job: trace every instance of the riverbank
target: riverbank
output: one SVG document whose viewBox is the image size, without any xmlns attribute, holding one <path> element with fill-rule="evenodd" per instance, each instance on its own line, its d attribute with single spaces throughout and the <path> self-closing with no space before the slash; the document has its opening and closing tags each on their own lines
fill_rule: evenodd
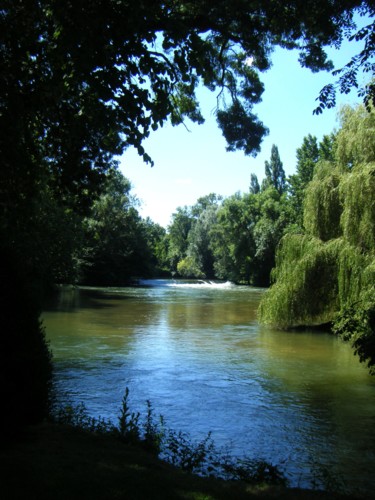
<svg viewBox="0 0 375 500">
<path fill-rule="evenodd" d="M 0 499 L 5 500 L 51 500 L 108 500 L 112 499 L 141 500 L 177 500 L 181 499 L 202 500 L 234 500 L 239 499 L 258 500 L 276 499 L 285 500 L 344 499 L 348 497 L 328 493 L 270 486 L 255 486 L 239 482 L 224 481 L 211 478 L 203 478 L 186 473 L 159 460 L 152 455 L 139 448 L 125 445 L 109 436 L 98 435 L 75 428 L 60 425 L 45 424 L 27 429 L 16 442 L 0 450 Z"/>
</svg>

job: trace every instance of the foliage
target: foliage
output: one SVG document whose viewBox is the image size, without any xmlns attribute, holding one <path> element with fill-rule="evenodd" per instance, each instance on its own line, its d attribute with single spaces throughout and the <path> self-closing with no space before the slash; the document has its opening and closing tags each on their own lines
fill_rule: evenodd
<svg viewBox="0 0 375 500">
<path fill-rule="evenodd" d="M 111 421 L 100 417 L 96 418 L 89 415 L 84 404 L 81 403 L 75 406 L 72 405 L 58 406 L 52 409 L 50 416 L 53 422 L 63 425 L 66 425 L 79 428 L 93 433 L 104 434 L 115 433 L 115 426 Z"/>
<path fill-rule="evenodd" d="M 319 115 L 326 108 L 333 108 L 336 104 L 336 95 L 337 89 L 344 94 L 348 94 L 352 88 L 358 89 L 358 96 L 362 97 L 367 110 L 375 105 L 375 87 L 373 81 L 368 82 L 363 89 L 360 87 L 359 82 L 361 73 L 373 75 L 374 71 L 374 64 L 373 60 L 375 51 L 374 36 L 375 23 L 371 22 L 348 37 L 349 41 L 363 42 L 363 47 L 360 53 L 354 55 L 349 62 L 341 68 L 335 70 L 332 74 L 339 77 L 337 81 L 333 84 L 329 84 L 324 86 L 319 95 L 319 105 L 313 112 Z M 368 15 L 372 19 L 374 15 L 374 6 L 369 2 L 363 2 L 359 10 L 362 16 Z"/>
<path fill-rule="evenodd" d="M 265 161 L 265 179 L 263 189 L 265 189 L 270 186 L 273 186 L 280 195 L 285 191 L 286 183 L 286 178 L 285 173 L 281 159 L 276 145 L 272 145 L 271 152 L 271 156 L 270 161 Z"/>
<path fill-rule="evenodd" d="M 301 147 L 297 149 L 296 154 L 297 159 L 296 172 L 288 178 L 288 188 L 291 195 L 294 210 L 296 214 L 296 218 L 301 228 L 302 228 L 304 192 L 307 185 L 312 179 L 315 166 L 319 158 L 319 150 L 316 136 L 309 135 L 304 138 Z"/>
<path fill-rule="evenodd" d="M 265 484 L 263 483 L 286 486 L 287 482 L 285 477 L 281 472 L 278 467 L 263 460 L 243 459 L 240 459 L 223 464 L 225 471 L 229 474 L 232 479 L 243 481 L 252 484 Z"/>
<path fill-rule="evenodd" d="M 277 147 L 273 146 L 271 153 L 271 161 L 266 163 L 266 180 L 260 189 L 256 176 L 252 176 L 253 189 L 247 194 L 237 193 L 223 200 L 213 193 L 198 200 L 194 206 L 179 208 L 173 216 L 172 223 L 169 229 L 169 255 L 173 268 L 180 276 L 200 278 L 229 280 L 238 283 L 245 283 L 265 286 L 269 285 L 270 273 L 275 263 L 275 254 L 276 248 L 287 227 L 291 226 L 295 221 L 295 213 L 287 196 L 285 175 Z"/>
<path fill-rule="evenodd" d="M 172 222 L 168 229 L 169 237 L 169 248 L 168 252 L 171 266 L 173 272 L 185 277 L 214 278 L 213 264 L 214 260 L 211 245 L 210 231 L 212 226 L 216 221 L 216 216 L 217 210 L 222 198 L 214 193 L 210 193 L 209 195 L 199 198 L 194 206 L 188 207 L 179 207 L 176 212 L 172 216 Z"/>
<path fill-rule="evenodd" d="M 342 212 L 342 203 L 339 186 L 342 175 L 342 169 L 338 168 L 334 169 L 330 163 L 321 162 L 315 172 L 314 177 L 306 189 L 304 203 L 304 226 L 306 233 L 325 241 L 341 236 L 342 231 L 340 225 L 340 220 Z"/>
<path fill-rule="evenodd" d="M 374 135 L 370 138 L 361 120 L 367 124 L 373 119 L 364 114 L 361 106 L 355 110 L 346 109 L 342 128 L 337 135 L 336 161 L 334 165 L 324 160 L 316 166 L 313 179 L 307 186 L 304 207 L 304 223 L 306 234 L 289 234 L 284 237 L 278 250 L 275 269 L 273 273 L 274 284 L 263 299 L 260 308 L 261 321 L 284 327 L 333 323 L 333 331 L 346 340 L 350 340 L 361 361 L 365 361 L 374 374 L 375 352 L 374 294 L 375 272 L 375 211 L 374 207 L 375 189 L 375 156 L 368 153 L 373 150 Z M 358 144 L 367 144 L 359 155 L 363 163 L 357 161 Z M 350 137 L 345 150 L 348 156 L 342 155 L 341 144 Z M 359 127 L 353 130 L 353 123 L 360 123 Z M 348 157 L 353 159 L 348 167 Z"/>
<path fill-rule="evenodd" d="M 357 164 L 362 164 L 374 161 L 375 155 L 375 145 L 374 141 L 375 127 L 375 115 L 372 107 L 370 112 L 361 106 L 355 109 L 347 105 L 341 108 L 339 115 L 341 124 L 341 128 L 337 136 L 336 155 L 338 163 L 343 166 L 351 168 Z"/>
<path fill-rule="evenodd" d="M 204 473 L 204 469 L 207 461 L 212 460 L 212 455 L 214 447 L 210 433 L 202 440 L 196 444 L 192 443 L 190 437 L 182 432 L 181 431 L 177 433 L 169 429 L 166 439 L 165 449 L 162 456 L 174 465 L 188 472 L 199 472 Z"/>
<path fill-rule="evenodd" d="M 340 184 L 340 196 L 345 202 L 341 217 L 341 225 L 344 236 L 351 245 L 356 246 L 363 252 L 373 252 L 375 248 L 375 206 L 373 202 L 375 190 L 375 163 L 370 163 L 360 166 L 354 167 L 350 175 L 345 176 Z"/>
<path fill-rule="evenodd" d="M 287 485 L 287 480 L 278 467 L 263 460 L 248 457 L 236 458 L 215 447 L 210 432 L 198 442 L 194 442 L 189 434 L 181 431 L 177 432 L 166 427 L 164 418 L 160 416 L 159 421 L 155 420 L 152 404 L 148 399 L 146 403 L 147 409 L 145 421 L 141 424 L 139 412 L 132 412 L 129 405 L 129 389 L 126 387 L 117 427 L 111 421 L 101 418 L 90 417 L 84 405 L 80 404 L 75 407 L 70 405 L 54 409 L 52 420 L 58 423 L 80 428 L 98 434 L 109 434 L 117 438 L 122 442 L 137 446 L 159 457 L 163 460 L 185 471 L 203 476 L 217 477 L 229 480 L 240 480 L 252 484 Z"/>
<path fill-rule="evenodd" d="M 371 15 L 373 11 L 368 2 L 351 1 L 343 4 L 316 1 L 302 8 L 297 1 L 287 5 L 282 2 L 269 4 L 239 0 L 234 9 L 229 1 L 192 3 L 188 1 L 142 2 L 93 1 L 88 4 L 82 1 L 68 3 L 48 0 L 26 3 L 19 1 L 5 3 L 1 16 L 4 41 L 2 52 L 4 67 L 3 79 L 5 119 L 13 118 L 12 132 L 36 144 L 40 154 L 46 144 L 50 147 L 45 166 L 53 171 L 56 188 L 68 187 L 84 199 L 85 194 L 81 182 L 85 177 L 93 186 L 97 183 L 99 174 L 107 169 L 113 155 L 119 154 L 129 145 L 135 146 L 146 161 L 151 161 L 141 144 L 144 137 L 157 128 L 169 117 L 174 124 L 181 123 L 185 117 L 198 122 L 203 121 L 194 92 L 200 82 L 211 90 L 218 89 L 221 103 L 218 119 L 227 138 L 229 148 L 243 148 L 249 155 L 257 150 L 265 130 L 251 110 L 259 101 L 263 88 L 258 74 L 269 68 L 272 49 L 277 45 L 299 51 L 301 65 L 317 70 L 332 68 L 324 51 L 325 46 L 337 46 L 355 30 L 352 19 L 355 9 L 362 5 Z M 358 65 L 366 67 L 370 52 L 359 55 Z M 371 30 L 367 34 L 371 40 Z"/>
<path fill-rule="evenodd" d="M 366 363 L 371 374 L 375 375 L 375 304 L 373 298 L 368 297 L 367 301 L 363 301 L 351 304 L 341 309 L 335 318 L 333 328 L 333 333 L 352 343 L 355 352 L 359 357 L 360 361 Z"/>
<path fill-rule="evenodd" d="M 250 185 L 249 190 L 250 194 L 258 194 L 260 190 L 260 185 L 257 176 L 253 173 L 251 173 L 250 178 Z"/>
<path fill-rule="evenodd" d="M 217 199 L 215 197 L 206 204 L 204 208 L 202 208 L 197 212 L 197 205 L 192 208 L 192 213 L 197 213 L 197 218 L 190 231 L 188 237 L 188 243 L 187 258 L 192 262 L 192 266 L 198 270 L 196 276 L 212 279 L 215 277 L 214 270 L 214 256 L 211 241 L 211 237 L 210 233 L 212 228 L 217 222 L 217 214 L 219 207 Z M 198 202 L 198 204 L 202 202 L 202 197 Z"/>
<path fill-rule="evenodd" d="M 175 213 L 172 214 L 172 221 L 168 229 L 168 257 L 170 261 L 170 265 L 172 272 L 176 272 L 178 263 L 182 261 L 187 256 L 188 242 L 188 236 L 193 223 L 193 217 L 189 208 L 185 206 L 186 207 L 178 207 Z"/>
<path fill-rule="evenodd" d="M 118 419 L 119 424 L 118 427 L 120 438 L 125 442 L 134 444 L 140 441 L 140 429 L 139 425 L 140 413 L 131 412 L 128 401 L 129 395 L 129 390 L 130 389 L 126 388 L 125 393 L 123 397 L 121 410 L 120 415 Z"/>
<path fill-rule="evenodd" d="M 332 244 L 325 245 L 317 238 L 292 234 L 284 237 L 278 250 L 276 266 L 273 275 L 275 282 L 262 301 L 259 312 L 262 321 L 276 325 L 282 328 L 306 325 L 317 325 L 327 323 L 331 320 L 337 308 L 337 253 L 338 242 L 334 239 Z"/>
<path fill-rule="evenodd" d="M 301 147 L 297 149 L 296 154 L 297 158 L 296 173 L 292 175 L 288 178 L 288 189 L 290 196 L 290 203 L 294 213 L 296 222 L 301 230 L 303 227 L 303 210 L 307 187 L 313 178 L 315 169 L 320 161 L 333 161 L 333 152 L 335 145 L 335 135 L 328 136 L 324 136 L 319 145 L 316 137 L 310 134 L 304 138 Z"/>
<path fill-rule="evenodd" d="M 154 232 L 151 223 L 142 222 L 141 218 L 136 208 L 137 201 L 130 194 L 131 186 L 129 181 L 118 171 L 114 171 L 108 177 L 102 194 L 93 205 L 89 217 L 84 219 L 85 241 L 85 248 L 81 255 L 84 262 L 82 282 L 90 284 L 99 285 L 120 285 L 126 283 L 133 277 L 151 275 L 156 264 L 154 257 L 154 248 L 161 233 Z"/>
<path fill-rule="evenodd" d="M 297 161 L 297 166 L 296 168 L 300 183 L 305 187 L 313 178 L 314 170 L 316 164 L 320 158 L 319 148 L 318 143 L 316 137 L 310 134 L 304 138 L 301 147 L 297 149 L 296 153 Z"/>
<path fill-rule="evenodd" d="M 255 252 L 252 230 L 257 209 L 255 202 L 255 195 L 241 196 L 239 193 L 225 199 L 217 215 L 217 223 L 212 229 L 212 246 L 215 259 L 214 267 L 217 276 L 222 279 L 226 279 L 235 282 L 244 282 L 249 283 L 251 276 L 251 257 Z"/>
<path fill-rule="evenodd" d="M 170 276 L 170 272 L 168 258 L 168 239 L 166 229 L 160 225 L 154 222 L 149 217 L 141 220 L 141 233 L 143 236 L 143 241 L 145 241 L 147 245 L 147 249 L 145 248 L 142 254 L 144 260 L 142 263 L 143 271 L 145 276 L 164 276 L 162 275 Z"/>
<path fill-rule="evenodd" d="M 187 278 L 205 278 L 205 275 L 198 266 L 194 259 L 188 255 L 187 257 L 180 260 L 177 266 L 177 271 L 180 276 Z"/>
<path fill-rule="evenodd" d="M 155 422 L 152 404 L 150 400 L 146 400 L 147 407 L 147 411 L 146 420 L 144 426 L 144 432 L 143 447 L 153 454 L 158 455 L 160 454 L 162 447 L 163 440 L 165 435 L 164 424 L 164 419 L 160 414 L 159 422 Z"/>
</svg>

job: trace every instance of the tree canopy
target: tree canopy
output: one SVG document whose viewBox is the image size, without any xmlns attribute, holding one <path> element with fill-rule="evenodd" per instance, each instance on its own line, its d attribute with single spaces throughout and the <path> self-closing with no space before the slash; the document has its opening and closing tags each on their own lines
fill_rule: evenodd
<svg viewBox="0 0 375 500">
<path fill-rule="evenodd" d="M 0 30 L 2 34 L 0 83 L 2 90 L 0 105 L 1 138 L 2 175 L 0 182 L 1 209 L 8 231 L 12 225 L 10 212 L 17 216 L 44 183 L 64 202 L 82 211 L 87 209 L 99 189 L 105 173 L 116 164 L 116 157 L 133 145 L 148 163 L 152 162 L 141 142 L 168 119 L 177 126 L 187 118 L 201 124 L 203 118 L 195 92 L 201 84 L 217 94 L 217 120 L 227 141 L 229 150 L 241 149 L 247 154 L 256 154 L 267 129 L 254 112 L 254 106 L 260 102 L 263 90 L 260 74 L 270 68 L 272 51 L 277 46 L 299 51 L 300 64 L 314 71 L 333 69 L 325 51 L 330 46 L 339 47 L 344 39 L 354 37 L 365 40 L 366 46 L 355 60 L 355 70 L 339 77 L 346 82 L 343 92 L 358 86 L 359 70 L 371 71 L 373 24 L 357 32 L 353 21 L 355 13 L 374 17 L 373 2 L 355 0 L 337 1 L 315 0 L 311 2 L 295 1 L 229 0 L 203 1 L 169 0 L 161 2 L 152 0 L 68 0 L 5 0 L 0 11 Z M 360 88 L 368 102 L 373 98 L 373 86 Z"/>
<path fill-rule="evenodd" d="M 356 64 L 368 71 L 373 47 L 370 43 L 371 27 L 357 33 L 352 20 L 355 11 L 372 16 L 374 12 L 372 3 L 355 0 L 301 2 L 229 0 L 204 1 L 104 0 L 83 1 L 41 0 L 27 1 L 4 1 L 0 16 L 0 24 L 3 40 L 1 52 L 3 97 L 1 101 L 1 115 L 8 134 L 2 149 L 8 152 L 5 163 L 10 166 L 16 158 L 25 160 L 32 147 L 34 162 L 44 160 L 45 168 L 53 174 L 55 186 L 61 189 L 68 186 L 84 198 L 80 182 L 96 184 L 97 176 L 110 164 L 113 155 L 120 154 L 130 145 L 135 146 L 146 161 L 152 161 L 142 147 L 142 140 L 162 124 L 169 116 L 173 124 L 180 124 L 187 117 L 196 122 L 203 122 L 195 92 L 200 84 L 218 92 L 218 121 L 228 142 L 228 149 L 241 148 L 248 154 L 255 154 L 267 129 L 253 112 L 254 105 L 260 101 L 263 89 L 259 74 L 270 67 L 273 47 L 279 46 L 300 51 L 300 64 L 314 71 L 333 68 L 324 51 L 327 46 L 339 46 L 345 37 L 354 36 L 368 40 L 366 50 L 357 57 Z M 352 72 L 345 89 L 358 85 Z"/>
</svg>

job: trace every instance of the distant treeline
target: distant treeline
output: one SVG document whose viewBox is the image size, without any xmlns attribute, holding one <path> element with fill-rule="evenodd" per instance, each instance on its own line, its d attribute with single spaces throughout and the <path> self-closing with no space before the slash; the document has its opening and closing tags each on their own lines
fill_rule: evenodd
<svg viewBox="0 0 375 500">
<path fill-rule="evenodd" d="M 265 162 L 265 176 L 260 184 L 255 174 L 249 175 L 249 185 L 244 193 L 236 193 L 226 198 L 213 193 L 198 199 L 194 206 L 179 207 L 172 216 L 170 225 L 165 229 L 148 218 L 144 219 L 139 216 L 137 199 L 131 194 L 131 183 L 116 168 L 110 171 L 101 194 L 93 203 L 88 213 L 83 217 L 70 210 L 62 210 L 59 205 L 49 206 L 48 233 L 44 230 L 46 237 L 50 239 L 56 249 L 52 254 L 48 252 L 44 258 L 52 282 L 100 285 L 124 285 L 139 277 L 164 276 L 229 280 L 238 283 L 268 286 L 270 282 L 270 273 L 275 264 L 275 252 L 280 239 L 288 232 L 298 233 L 303 231 L 303 206 L 306 186 L 312 179 L 315 167 L 320 161 L 333 159 L 336 139 L 333 133 L 318 144 L 317 137 L 307 136 L 297 151 L 297 172 L 287 179 L 277 146 L 273 144 L 270 160 Z"/>
</svg>

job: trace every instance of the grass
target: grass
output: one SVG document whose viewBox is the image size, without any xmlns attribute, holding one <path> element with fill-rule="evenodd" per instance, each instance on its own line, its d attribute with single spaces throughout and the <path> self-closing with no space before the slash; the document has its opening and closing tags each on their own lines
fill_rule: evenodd
<svg viewBox="0 0 375 500">
<path fill-rule="evenodd" d="M 98 434 L 70 426 L 58 424 L 41 424 L 27 429 L 16 441 L 0 449 L 0 499 L 5 500 L 86 500 L 109 500 L 113 499 L 140 500 L 177 500 L 181 499 L 198 500 L 234 500 L 249 499 L 256 500 L 343 499 L 348 497 L 322 492 L 287 488 L 279 486 L 251 485 L 238 481 L 227 481 L 211 478 L 204 478 L 185 472 L 162 461 L 139 447 L 125 444 L 109 435 Z"/>
</svg>

